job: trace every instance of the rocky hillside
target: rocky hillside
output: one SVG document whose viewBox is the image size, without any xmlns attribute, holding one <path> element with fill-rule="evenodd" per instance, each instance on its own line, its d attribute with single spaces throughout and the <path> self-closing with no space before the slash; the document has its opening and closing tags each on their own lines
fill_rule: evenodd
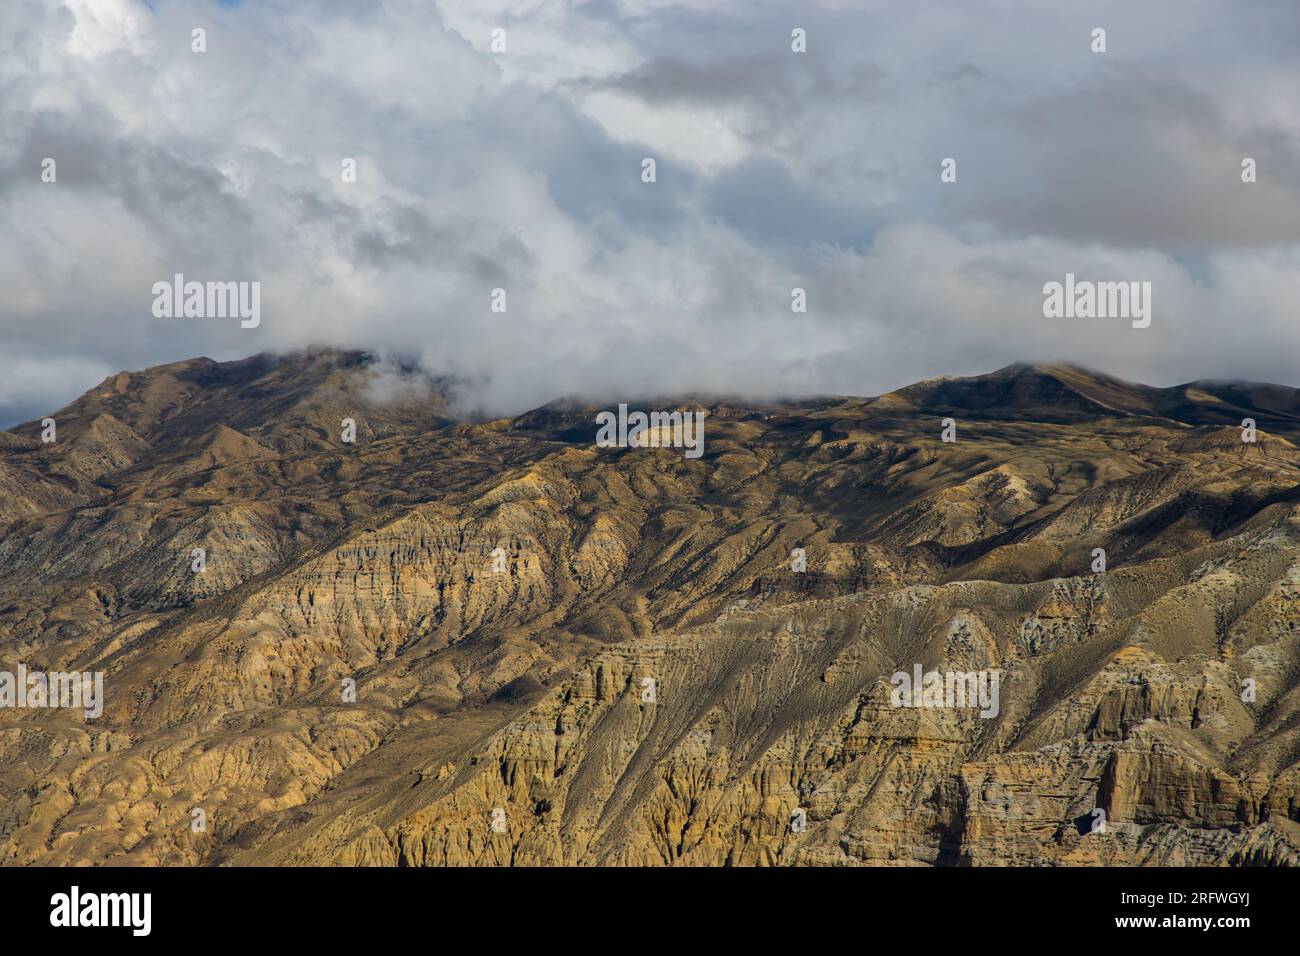
<svg viewBox="0 0 1300 956">
<path fill-rule="evenodd" d="M 1256 865 L 1300 862 L 1300 391 L 1276 386 L 1205 382 L 1158 390 L 1070 367 L 1014 366 L 979 378 L 931 380 L 883 396 L 759 404 L 713 398 L 562 400 L 512 420 L 466 423 L 450 416 L 447 384 L 352 353 L 323 352 L 218 364 L 205 358 L 113 377 L 52 416 L 58 437 L 46 443 L 40 421 L 0 434 L 0 670 L 103 672 L 103 715 L 51 708 L 0 708 L 0 862 L 10 864 Z M 622 401 L 642 410 L 708 410 L 701 458 L 671 447 L 597 448 L 595 414 Z M 896 706 L 895 671 L 999 674 L 997 707 Z"/>
</svg>

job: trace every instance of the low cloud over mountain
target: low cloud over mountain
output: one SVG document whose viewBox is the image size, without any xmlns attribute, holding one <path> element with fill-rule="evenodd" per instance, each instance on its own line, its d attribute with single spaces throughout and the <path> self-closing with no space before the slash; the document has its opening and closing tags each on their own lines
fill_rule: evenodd
<svg viewBox="0 0 1300 956">
<path fill-rule="evenodd" d="M 1300 108 L 1295 97 L 1300 14 L 1291 3 L 902 4 L 664 3 L 632 1 L 523 7 L 509 2 L 203 2 L 191 0 L 7 0 L 0 17 L 0 424 L 31 418 L 114 372 L 203 353 L 219 359 L 317 344 L 391 351 L 476 384 L 474 403 L 496 414 L 516 413 L 573 390 L 876 394 L 937 373 L 970 373 L 1027 357 L 1064 358 L 1161 385 L 1208 377 L 1297 382 L 1295 304 L 1300 298 Z M 1041 287 L 1069 272 L 1086 279 L 1152 282 L 1153 322 L 1146 330 L 1107 320 L 1045 320 Z M 200 280 L 261 281 L 262 321 L 255 330 L 217 319 L 157 319 L 151 312 L 151 286 L 178 273 Z M 956 182 L 940 182 L 940 162 L 956 159 Z M 791 312 L 793 288 L 806 290 L 807 312 Z M 642 182 L 643 158 L 657 160 L 656 182 Z M 1107 29 L 1106 53 L 1091 50 L 1096 27 Z M 495 288 L 507 291 L 507 311 L 491 311 Z M 792 51 L 793 29 L 806 31 L 806 53 Z M 1241 181 L 1245 157 L 1256 161 L 1256 182 Z M 57 181 L 42 181 L 44 159 L 57 161 Z M 356 182 L 343 181 L 343 160 L 356 160 Z M 193 52 L 194 29 L 205 29 L 206 52 Z"/>
</svg>

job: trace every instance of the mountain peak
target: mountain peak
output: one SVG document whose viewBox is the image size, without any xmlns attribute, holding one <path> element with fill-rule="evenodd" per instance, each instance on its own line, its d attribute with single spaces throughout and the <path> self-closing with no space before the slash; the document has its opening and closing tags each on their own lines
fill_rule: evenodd
<svg viewBox="0 0 1300 956">
<path fill-rule="evenodd" d="M 149 442 L 167 446 L 184 442 L 225 425 L 260 445 L 282 449 L 331 447 L 344 418 L 352 418 L 376 435 L 391 434 L 407 427 L 438 427 L 447 423 L 445 386 L 410 365 L 354 350 L 318 349 L 282 354 L 262 353 L 226 363 L 200 357 L 113 375 L 52 416 L 61 425 L 75 429 L 106 414 Z M 31 438 L 39 434 L 40 423 L 32 422 L 14 428 L 15 433 Z"/>
<path fill-rule="evenodd" d="M 1060 363 L 1040 363 L 1018 362 L 984 375 L 930 379 L 892 392 L 887 396 L 894 407 L 905 406 L 956 416 L 1065 423 L 1100 417 L 1144 415 L 1153 413 L 1152 397 L 1157 390 L 1133 384 L 1075 365 Z"/>
</svg>

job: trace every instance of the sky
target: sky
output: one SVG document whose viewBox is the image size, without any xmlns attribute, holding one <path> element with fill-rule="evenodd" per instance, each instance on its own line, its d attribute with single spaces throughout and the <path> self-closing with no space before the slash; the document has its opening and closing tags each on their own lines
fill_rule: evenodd
<svg viewBox="0 0 1300 956">
<path fill-rule="evenodd" d="M 416 360 L 433 374 L 452 376 L 490 414 L 514 414 L 566 394 L 609 397 L 709 391 L 744 395 L 877 394 L 927 377 L 983 373 L 1016 361 L 1069 361 L 1156 386 L 1224 377 L 1300 384 L 1300 5 L 1291 0 L 768 2 L 764 0 L 372 0 L 0 0 L 0 428 L 54 410 L 112 373 L 203 355 L 219 360 L 318 346 L 360 348 Z M 1152 321 L 1044 317 L 1044 285 L 1070 274 L 1092 281 L 1150 281 Z M 154 284 L 180 273 L 190 280 L 260 282 L 261 322 L 154 316 Z M 805 289 L 806 312 L 792 312 L 792 289 Z M 1244 158 L 1255 160 L 1256 182 L 1242 182 Z M 941 181 L 944 159 L 955 160 L 956 182 Z M 505 289 L 505 312 L 493 311 L 493 289 Z M 206 52 L 193 50 L 195 28 L 205 30 Z M 643 181 L 644 159 L 655 160 L 655 181 Z"/>
</svg>

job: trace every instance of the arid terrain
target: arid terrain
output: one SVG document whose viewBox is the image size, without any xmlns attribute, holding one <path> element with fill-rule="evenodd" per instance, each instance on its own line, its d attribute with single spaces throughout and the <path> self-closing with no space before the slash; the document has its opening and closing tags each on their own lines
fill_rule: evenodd
<svg viewBox="0 0 1300 956">
<path fill-rule="evenodd" d="M 204 358 L 115 376 L 56 413 L 57 441 L 44 443 L 39 420 L 0 434 L 0 670 L 103 672 L 105 708 L 96 720 L 70 709 L 0 709 L 0 863 L 23 864 L 652 865 L 1297 865 L 1300 847 L 1300 390 L 1208 381 L 1159 390 L 1072 367 L 1019 365 L 976 378 L 931 380 L 878 397 L 765 402 L 697 396 L 612 398 L 641 409 L 707 409 L 704 450 L 595 447 L 595 413 L 615 405 L 562 400 L 509 420 L 465 421 L 441 385 L 352 353 L 321 351 L 220 364 Z M 1001 672 L 999 712 L 892 706 L 892 673 L 924 669 Z M 1258 440 L 1242 442 L 1242 419 L 1255 419 Z M 356 420 L 356 442 L 342 441 L 343 419 Z M 954 419 L 956 442 L 941 441 L 944 418 Z"/>
</svg>

